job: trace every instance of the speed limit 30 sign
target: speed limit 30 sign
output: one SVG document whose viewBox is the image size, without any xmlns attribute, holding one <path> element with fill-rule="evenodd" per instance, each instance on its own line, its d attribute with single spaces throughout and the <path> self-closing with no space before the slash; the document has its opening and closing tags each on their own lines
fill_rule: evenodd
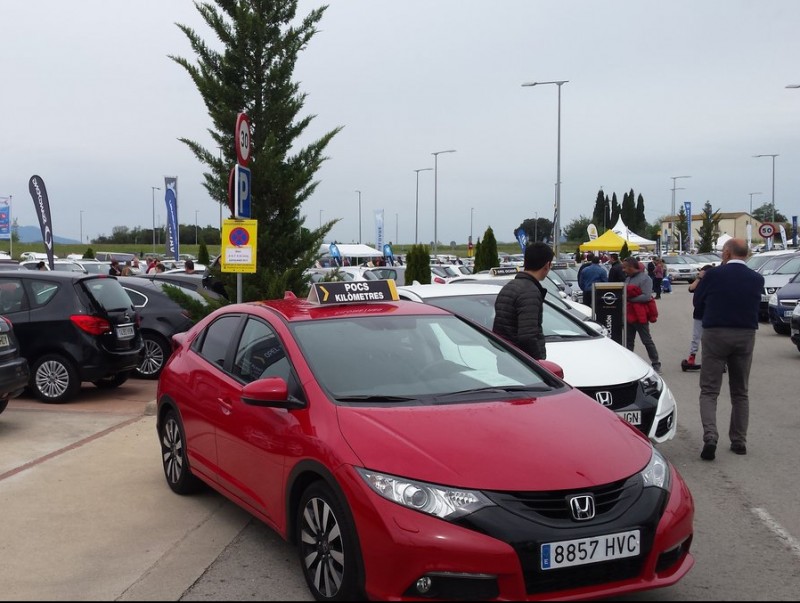
<svg viewBox="0 0 800 603">
<path fill-rule="evenodd" d="M 244 113 L 238 113 L 235 132 L 235 144 L 237 156 L 237 163 L 247 168 L 251 153 L 251 149 L 252 145 L 250 124 L 249 117 Z"/>
<path fill-rule="evenodd" d="M 776 230 L 774 225 L 770 223 L 762 223 L 759 228 L 759 233 L 763 238 L 767 238 L 771 237 L 775 234 Z"/>
</svg>

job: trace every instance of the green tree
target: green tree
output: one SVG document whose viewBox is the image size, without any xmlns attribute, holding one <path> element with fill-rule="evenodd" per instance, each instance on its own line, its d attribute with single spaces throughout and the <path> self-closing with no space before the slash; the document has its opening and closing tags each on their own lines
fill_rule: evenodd
<svg viewBox="0 0 800 603">
<path fill-rule="evenodd" d="M 629 193 L 624 194 L 621 210 L 621 214 L 624 224 L 633 230 L 636 220 L 636 210 L 634 198 L 634 192 L 632 188 Z"/>
<path fill-rule="evenodd" d="M 721 218 L 718 210 L 713 212 L 711 202 L 706 200 L 702 213 L 702 219 L 701 226 L 697 231 L 698 238 L 696 243 L 699 253 L 707 253 L 713 251 L 715 245 L 720 235 L 719 228 L 719 222 Z"/>
<path fill-rule="evenodd" d="M 430 255 L 430 251 L 428 247 L 422 244 L 414 244 L 406 255 L 405 283 L 410 284 L 416 281 L 422 284 L 431 284 Z"/>
<path fill-rule="evenodd" d="M 208 249 L 205 243 L 205 241 L 201 241 L 199 245 L 198 254 L 198 263 L 208 266 L 210 262 L 210 258 Z"/>
<path fill-rule="evenodd" d="M 631 253 L 628 246 L 627 241 L 624 241 L 619 253 L 619 257 L 620 261 L 624 260 L 626 258 L 631 256 Z"/>
<path fill-rule="evenodd" d="M 637 198 L 635 213 L 635 219 L 634 224 L 630 227 L 637 233 L 644 233 L 648 226 L 645 214 L 643 195 L 639 194 Z"/>
<path fill-rule="evenodd" d="M 616 193 L 612 193 L 611 208 L 610 221 L 609 219 L 608 227 L 609 229 L 616 225 L 620 215 L 621 209 L 617 199 Z"/>
<path fill-rule="evenodd" d="M 474 268 L 474 272 L 478 272 L 482 270 L 487 270 L 498 265 L 498 251 L 496 238 L 490 225 L 484 233 L 483 240 L 478 251 L 476 253 Z"/>
<path fill-rule="evenodd" d="M 564 233 L 568 241 L 581 242 L 585 241 L 588 237 L 587 227 L 590 223 L 590 219 L 582 215 L 568 224 L 564 229 Z"/>
<path fill-rule="evenodd" d="M 95 254 L 93 249 L 91 248 L 93 247 L 88 247 L 86 251 L 82 254 L 82 257 L 88 259 L 93 259 L 95 258 Z"/>
<path fill-rule="evenodd" d="M 760 222 L 773 222 L 772 209 L 772 203 L 766 203 L 753 210 L 752 215 L 754 218 Z M 776 210 L 774 211 L 774 223 L 776 224 L 789 222 L 783 214 Z"/>
<path fill-rule="evenodd" d="M 318 26 L 327 6 L 314 9 L 297 22 L 296 15 L 298 0 L 211 0 L 194 5 L 223 48 L 218 50 L 208 45 L 193 29 L 183 24 L 177 25 L 188 39 L 197 62 L 173 55 L 168 57 L 186 70 L 204 101 L 212 126 L 207 130 L 215 145 L 207 149 L 191 138 L 179 138 L 209 171 L 204 173 L 204 185 L 210 196 L 220 204 L 227 205 L 229 169 L 235 163 L 234 128 L 239 112 L 247 113 L 251 124 L 251 167 L 252 217 L 258 224 L 256 247 L 257 273 L 243 275 L 243 299 L 279 298 L 287 289 L 299 294 L 308 288 L 303 272 L 319 257 L 319 247 L 336 221 L 329 222 L 318 229 L 307 228 L 300 207 L 314 192 L 319 183 L 313 179 L 326 158 L 325 149 L 342 127 L 337 127 L 303 147 L 297 145 L 307 138 L 306 131 L 315 115 L 300 116 L 306 97 L 292 77 L 298 55 L 318 31 Z M 232 275 L 225 274 L 225 280 L 232 283 Z"/>
<path fill-rule="evenodd" d="M 676 239 L 674 245 L 673 243 L 674 250 L 685 250 L 687 246 L 688 234 L 687 214 L 686 214 L 684 206 L 681 204 L 677 222 L 675 224 L 675 235 Z"/>
<path fill-rule="evenodd" d="M 607 200 L 601 187 L 597 194 L 593 211 L 591 221 L 597 228 L 599 233 L 602 234 L 608 226 L 605 222 L 607 211 Z"/>
</svg>

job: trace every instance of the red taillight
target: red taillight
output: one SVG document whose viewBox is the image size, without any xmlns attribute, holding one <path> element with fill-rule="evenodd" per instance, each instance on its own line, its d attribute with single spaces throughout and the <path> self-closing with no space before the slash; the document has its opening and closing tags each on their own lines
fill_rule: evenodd
<svg viewBox="0 0 800 603">
<path fill-rule="evenodd" d="M 434 276 L 433 282 L 439 284 L 446 284 L 446 282 L 443 278 L 436 276 L 435 278 Z"/>
<path fill-rule="evenodd" d="M 82 330 L 92 335 L 100 335 L 111 332 L 111 324 L 105 319 L 98 317 L 86 315 L 72 315 L 70 318 L 73 323 Z"/>
</svg>

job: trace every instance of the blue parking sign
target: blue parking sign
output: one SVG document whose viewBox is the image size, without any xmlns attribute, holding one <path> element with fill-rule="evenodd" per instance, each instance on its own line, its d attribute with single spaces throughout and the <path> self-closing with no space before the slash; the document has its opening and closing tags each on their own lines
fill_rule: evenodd
<svg viewBox="0 0 800 603">
<path fill-rule="evenodd" d="M 237 163 L 236 167 L 234 188 L 235 192 L 235 218 L 243 219 L 247 219 L 251 218 L 251 170 Z"/>
</svg>

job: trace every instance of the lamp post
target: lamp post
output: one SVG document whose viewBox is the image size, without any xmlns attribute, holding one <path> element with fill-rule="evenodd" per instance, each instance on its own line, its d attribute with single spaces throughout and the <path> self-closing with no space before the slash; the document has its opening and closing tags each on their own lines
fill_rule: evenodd
<svg viewBox="0 0 800 603">
<path fill-rule="evenodd" d="M 80 210 L 80 242 L 83 243 L 83 233 L 82 222 L 82 218 L 84 211 L 85 210 Z"/>
<path fill-rule="evenodd" d="M 415 244 L 418 244 L 418 227 L 419 205 L 419 172 L 424 171 L 432 171 L 434 168 L 423 168 L 414 170 L 416 173 L 416 193 L 415 216 Z"/>
<path fill-rule="evenodd" d="M 772 189 L 771 212 L 771 222 L 775 223 L 774 222 L 775 218 L 775 198 L 774 194 L 775 190 L 775 159 L 779 154 L 761 154 L 752 156 L 755 158 L 762 157 L 772 157 Z"/>
<path fill-rule="evenodd" d="M 438 155 L 444 153 L 453 153 L 457 150 L 451 149 L 449 150 L 440 151 L 431 153 L 435 159 L 435 165 L 434 169 L 435 175 L 434 214 L 434 255 L 437 255 L 438 249 Z"/>
<path fill-rule="evenodd" d="M 750 202 L 749 217 L 752 218 L 752 213 L 753 209 L 752 204 L 753 206 L 753 195 L 758 195 L 763 193 L 760 192 L 753 192 L 749 193 L 750 198 Z M 750 220 L 748 220 L 748 223 L 750 223 Z"/>
<path fill-rule="evenodd" d="M 198 245 L 198 214 L 199 210 L 195 209 L 197 210 L 194 210 L 195 216 L 195 245 Z"/>
<path fill-rule="evenodd" d="M 472 242 L 473 234 L 473 223 L 474 207 L 470 207 L 470 235 L 469 239 L 470 243 Z"/>
<path fill-rule="evenodd" d="M 748 216 L 747 227 L 747 240 L 748 250 L 751 246 L 752 236 L 752 213 L 753 195 L 763 194 L 760 192 L 749 192 L 750 200 L 750 207 Z"/>
<path fill-rule="evenodd" d="M 322 217 L 323 209 L 320 209 L 319 212 L 319 226 L 321 229 L 322 221 Z"/>
<path fill-rule="evenodd" d="M 153 252 L 155 255 L 156 247 L 155 221 L 155 198 L 154 194 L 156 190 L 162 190 L 158 187 L 153 187 L 155 186 L 151 187 L 152 191 L 152 219 L 153 241 Z"/>
<path fill-rule="evenodd" d="M 791 85 L 786 85 L 786 88 L 791 89 L 795 89 L 800 88 L 800 84 L 789 84 Z"/>
<path fill-rule="evenodd" d="M 671 251 L 675 251 L 675 219 L 676 215 L 675 204 L 675 190 L 685 190 L 682 188 L 676 188 L 676 183 L 677 179 L 685 178 L 689 178 L 692 176 L 678 176 L 676 177 L 671 177 L 673 180 L 672 196 L 671 215 L 672 218 L 671 223 Z M 691 215 L 688 218 L 688 226 L 691 230 Z"/>
<path fill-rule="evenodd" d="M 354 191 L 358 194 L 358 226 L 359 234 L 358 241 L 360 245 L 362 241 L 361 218 L 361 191 L 359 190 Z"/>
<path fill-rule="evenodd" d="M 552 84 L 558 86 L 558 111 L 557 134 L 557 171 L 555 197 L 554 226 L 554 242 L 553 247 L 555 258 L 559 259 L 560 227 L 560 212 L 561 206 L 560 183 L 560 167 L 561 145 L 561 86 L 569 81 L 567 80 L 559 80 L 557 81 L 533 82 L 523 83 L 522 87 L 531 87 L 540 85 Z"/>
</svg>

